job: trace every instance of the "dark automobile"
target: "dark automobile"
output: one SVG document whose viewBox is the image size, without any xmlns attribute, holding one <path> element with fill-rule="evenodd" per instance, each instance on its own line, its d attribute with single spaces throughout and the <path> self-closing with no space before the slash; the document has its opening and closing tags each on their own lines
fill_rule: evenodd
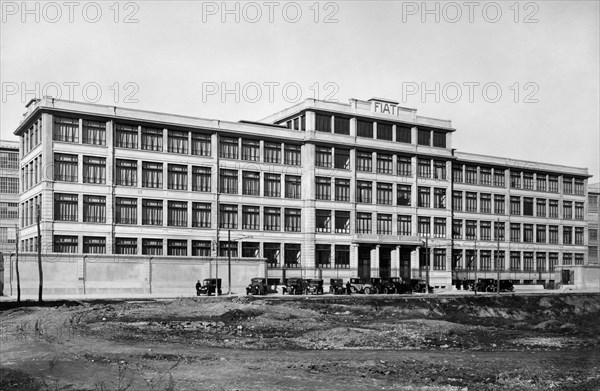
<svg viewBox="0 0 600 391">
<path fill-rule="evenodd" d="M 385 279 L 390 283 L 388 284 L 393 284 L 394 286 L 394 292 L 389 292 L 391 293 L 406 294 L 411 294 L 412 292 L 412 288 L 410 284 L 406 282 L 405 282 L 399 277 L 390 277 Z"/>
<path fill-rule="evenodd" d="M 514 287 L 512 281 L 510 280 L 500 280 L 500 292 L 510 292 L 514 291 Z"/>
<path fill-rule="evenodd" d="M 330 279 L 329 293 L 336 294 L 344 294 L 346 293 L 346 289 L 343 282 L 343 279 Z"/>
<path fill-rule="evenodd" d="M 352 293 L 357 293 L 372 294 L 376 293 L 376 291 L 372 284 L 363 280 L 360 278 L 352 278 L 350 279 L 351 289 Z"/>
<path fill-rule="evenodd" d="M 266 295 L 268 291 L 267 283 L 267 279 L 265 278 L 252 278 L 251 282 L 246 288 L 246 293 L 247 295 L 251 294 L 256 295 Z"/>
<path fill-rule="evenodd" d="M 285 293 L 297 295 L 304 294 L 305 292 L 305 288 L 307 284 L 306 280 L 305 280 L 301 278 L 289 278 L 286 280 L 286 284 L 283 291 L 284 295 Z"/>
<path fill-rule="evenodd" d="M 323 281 L 322 279 L 311 279 L 308 284 L 306 288 L 306 293 L 309 294 L 324 294 Z"/>
<path fill-rule="evenodd" d="M 425 293 L 427 288 L 428 288 L 429 293 L 433 293 L 434 290 L 432 286 L 426 284 L 425 280 L 421 279 L 410 279 L 411 283 L 412 291 L 415 292 Z"/>
<path fill-rule="evenodd" d="M 220 279 L 211 278 L 209 279 L 204 279 L 202 285 L 198 291 L 199 294 L 205 294 L 209 296 L 214 293 L 218 290 L 218 294 L 222 296 L 222 292 L 221 288 L 222 284 L 222 280 Z"/>
<path fill-rule="evenodd" d="M 388 278 L 372 278 L 371 281 L 373 285 L 377 290 L 377 293 L 390 294 L 396 293 L 396 288 L 394 283 Z"/>
<path fill-rule="evenodd" d="M 474 289 L 477 289 L 478 292 L 495 292 L 497 289 L 497 283 L 495 279 L 479 279 L 474 286 Z"/>
</svg>

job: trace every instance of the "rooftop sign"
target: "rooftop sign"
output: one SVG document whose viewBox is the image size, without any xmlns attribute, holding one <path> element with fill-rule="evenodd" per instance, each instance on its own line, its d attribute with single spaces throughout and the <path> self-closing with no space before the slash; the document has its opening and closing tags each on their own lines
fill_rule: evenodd
<svg viewBox="0 0 600 391">
<path fill-rule="evenodd" d="M 389 115 L 396 116 L 400 116 L 401 113 L 412 113 L 416 111 L 416 109 L 412 109 L 399 106 L 396 102 L 387 101 L 381 100 L 371 100 L 371 110 L 376 113 Z"/>
</svg>

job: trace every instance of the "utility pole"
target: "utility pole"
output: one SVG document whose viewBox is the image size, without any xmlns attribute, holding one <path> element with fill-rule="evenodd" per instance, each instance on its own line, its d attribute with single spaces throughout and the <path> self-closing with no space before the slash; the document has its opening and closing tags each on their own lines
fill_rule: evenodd
<svg viewBox="0 0 600 391">
<path fill-rule="evenodd" d="M 40 211 L 40 206 L 38 203 L 37 208 L 37 230 L 38 234 L 37 241 L 37 253 L 38 263 L 39 283 L 38 298 L 38 302 L 42 302 L 43 282 L 42 258 L 41 255 L 41 233 L 40 222 L 41 218 Z"/>
<path fill-rule="evenodd" d="M 498 217 L 497 222 L 496 236 L 497 242 L 496 260 L 497 276 L 497 295 L 500 295 L 500 276 L 501 276 L 499 264 L 498 264 L 500 249 L 500 234 L 499 236 L 500 230 L 500 221 Z"/>
<path fill-rule="evenodd" d="M 430 270 L 429 272 L 430 265 L 429 254 L 428 241 L 428 237 L 426 237 L 425 240 L 426 261 L 426 294 L 429 294 L 430 276 Z"/>
<path fill-rule="evenodd" d="M 16 240 L 15 244 L 16 256 L 16 261 L 15 265 L 16 267 L 17 289 L 17 302 L 21 301 L 20 277 L 19 270 L 19 231 L 18 226 L 19 225 L 15 224 Z"/>
<path fill-rule="evenodd" d="M 477 258 L 476 239 L 474 242 L 474 256 L 473 254 L 474 268 L 475 272 L 474 273 L 474 285 L 473 283 L 474 289 L 474 293 L 476 296 L 477 292 L 477 281 L 478 283 L 477 276 Z"/>
<path fill-rule="evenodd" d="M 231 246 L 231 239 L 230 235 L 231 233 L 231 229 L 228 229 L 228 295 L 231 295 Z"/>
</svg>

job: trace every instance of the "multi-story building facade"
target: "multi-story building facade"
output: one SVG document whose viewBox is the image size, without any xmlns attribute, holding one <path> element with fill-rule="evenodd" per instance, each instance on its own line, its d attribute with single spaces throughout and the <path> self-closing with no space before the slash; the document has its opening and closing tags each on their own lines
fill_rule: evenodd
<svg viewBox="0 0 600 391">
<path fill-rule="evenodd" d="M 160 258 L 173 271 L 181 261 L 203 263 L 229 255 L 237 260 L 266 259 L 269 277 L 353 277 L 400 276 L 404 278 L 429 277 L 438 288 L 450 288 L 453 280 L 488 276 L 528 283 L 554 282 L 558 267 L 587 263 L 586 206 L 587 169 L 455 152 L 452 145 L 453 130 L 450 121 L 419 116 L 414 109 L 402 108 L 394 102 L 378 99 L 367 101 L 352 99 L 349 104 L 307 100 L 258 122 L 228 122 L 50 99 L 33 101 L 23 122 L 14 133 L 21 138 L 21 164 L 22 183 L 20 203 L 21 245 L 24 252 L 36 251 L 35 210 L 41 209 L 42 253 L 77 263 L 79 280 L 85 279 L 86 258 L 111 259 L 126 256 L 146 262 L 145 280 L 152 280 L 150 260 Z M 203 275 L 188 275 L 190 281 L 212 275 L 212 269 L 202 269 Z"/>
<path fill-rule="evenodd" d="M 599 260 L 598 250 L 600 242 L 598 236 L 600 229 L 599 209 L 600 197 L 600 183 L 596 183 L 588 185 L 588 212 L 587 216 L 588 228 L 588 258 L 589 264 L 599 265 Z"/>
<path fill-rule="evenodd" d="M 3 262 L 0 263 L 0 292 L 2 292 L 4 277 L 4 257 L 8 263 L 11 254 L 15 252 L 16 229 L 18 222 L 19 186 L 19 146 L 18 142 L 0 140 L 0 258 Z"/>
</svg>

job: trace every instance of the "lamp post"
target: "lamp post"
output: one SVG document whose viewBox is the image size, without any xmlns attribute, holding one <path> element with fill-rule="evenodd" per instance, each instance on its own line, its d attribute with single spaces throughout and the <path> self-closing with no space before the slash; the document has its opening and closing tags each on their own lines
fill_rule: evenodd
<svg viewBox="0 0 600 391">
<path fill-rule="evenodd" d="M 426 286 L 425 288 L 426 294 L 429 294 L 430 276 L 430 270 L 429 272 L 430 266 L 429 254 L 428 241 L 428 237 L 425 238 L 425 243 L 426 263 Z"/>
<path fill-rule="evenodd" d="M 228 229 L 228 295 L 231 295 L 231 229 Z"/>
<path fill-rule="evenodd" d="M 498 217 L 497 221 L 496 232 L 497 245 L 496 258 L 497 278 L 497 295 L 500 295 L 500 268 L 498 262 L 499 258 L 500 246 L 500 222 Z"/>
<path fill-rule="evenodd" d="M 473 287 L 474 285 L 474 293 L 476 296 L 477 292 L 477 268 L 477 256 L 476 241 L 474 241 L 474 252 L 473 256 L 474 266 L 474 282 Z"/>
</svg>

